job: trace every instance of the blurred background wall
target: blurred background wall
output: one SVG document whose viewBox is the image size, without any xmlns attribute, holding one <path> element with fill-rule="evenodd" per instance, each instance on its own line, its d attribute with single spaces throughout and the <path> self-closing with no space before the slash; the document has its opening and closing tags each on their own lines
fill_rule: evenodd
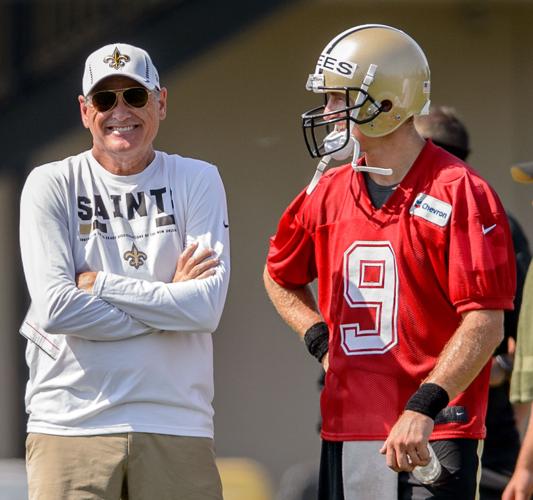
<svg viewBox="0 0 533 500">
<path fill-rule="evenodd" d="M 301 132 L 300 113 L 320 103 L 320 98 L 305 91 L 304 84 L 323 47 L 333 36 L 351 26 L 367 23 L 387 23 L 409 32 L 425 50 L 432 72 L 432 103 L 454 106 L 471 132 L 471 164 L 487 178 L 500 195 L 506 207 L 517 216 L 533 243 L 532 188 L 512 183 L 508 167 L 514 162 L 533 159 L 533 31 L 533 2 L 505 0 L 325 0 L 222 2 L 206 0 L 152 2 L 117 2 L 111 10 L 107 2 L 0 2 L 0 57 L 6 62 L 0 75 L 0 134 L 4 159 L 0 161 L 0 206 L 6 217 L 2 218 L 0 308 L 0 457 L 22 456 L 25 418 L 22 403 L 25 374 L 22 339 L 16 334 L 27 300 L 17 249 L 17 208 L 19 189 L 30 168 L 90 148 L 90 138 L 79 122 L 77 101 L 84 59 L 94 49 L 105 43 L 124 41 L 146 47 L 160 70 L 162 82 L 169 90 L 169 110 L 156 144 L 159 149 L 207 160 L 218 165 L 228 194 L 232 247 L 232 281 L 223 320 L 215 336 L 216 440 L 218 456 L 253 458 L 264 466 L 275 488 L 284 470 L 293 463 L 318 459 L 318 365 L 276 315 L 263 290 L 261 276 L 269 239 L 285 206 L 311 179 L 316 164 L 307 155 Z"/>
</svg>

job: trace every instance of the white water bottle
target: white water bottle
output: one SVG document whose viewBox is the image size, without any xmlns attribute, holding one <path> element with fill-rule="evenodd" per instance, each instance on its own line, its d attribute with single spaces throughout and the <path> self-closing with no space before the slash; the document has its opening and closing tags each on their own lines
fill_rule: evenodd
<svg viewBox="0 0 533 500">
<path fill-rule="evenodd" d="M 412 474 L 417 480 L 423 484 L 431 484 L 435 482 L 439 477 L 441 473 L 442 469 L 440 462 L 435 453 L 431 445 L 428 442 L 428 451 L 430 455 L 430 460 L 428 464 L 424 466 L 417 466 L 413 469 Z"/>
</svg>

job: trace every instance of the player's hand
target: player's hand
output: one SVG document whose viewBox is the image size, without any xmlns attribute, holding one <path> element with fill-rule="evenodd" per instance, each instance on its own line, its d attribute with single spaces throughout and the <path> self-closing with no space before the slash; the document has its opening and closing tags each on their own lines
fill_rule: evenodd
<svg viewBox="0 0 533 500">
<path fill-rule="evenodd" d="M 329 352 L 325 352 L 327 353 L 322 357 L 321 363 L 323 368 L 325 372 L 327 372 L 329 367 Z"/>
<path fill-rule="evenodd" d="M 97 272 L 87 271 L 89 272 L 83 272 L 77 275 L 75 279 L 76 285 L 78 288 L 88 293 L 92 293 L 93 286 L 97 276 Z"/>
<path fill-rule="evenodd" d="M 214 257 L 215 253 L 212 249 L 204 249 L 196 255 L 194 254 L 198 247 L 198 241 L 187 247 L 178 258 L 176 270 L 172 282 L 181 282 L 193 279 L 203 279 L 215 274 L 215 269 L 220 263 L 219 259 Z"/>
<path fill-rule="evenodd" d="M 406 410 L 400 417 L 391 430 L 388 437 L 380 451 L 381 453 L 386 455 L 387 466 L 396 472 L 405 471 L 411 472 L 415 466 L 428 464 L 430 457 L 428 450 L 428 439 L 434 427 L 434 421 L 429 417 L 417 412 Z"/>
<path fill-rule="evenodd" d="M 533 493 L 533 471 L 531 471 L 526 468 L 517 468 L 514 473 L 510 481 L 507 485 L 503 493 L 502 500 L 529 500 Z"/>
</svg>

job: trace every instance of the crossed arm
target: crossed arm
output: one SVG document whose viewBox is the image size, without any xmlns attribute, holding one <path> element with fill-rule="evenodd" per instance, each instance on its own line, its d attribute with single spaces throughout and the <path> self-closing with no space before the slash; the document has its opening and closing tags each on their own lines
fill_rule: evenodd
<svg viewBox="0 0 533 500">
<path fill-rule="evenodd" d="M 91 293 L 99 273 L 90 271 L 81 273 L 70 278 L 74 273 L 68 243 L 61 245 L 58 232 L 51 228 L 43 234 L 45 248 L 55 247 L 49 253 L 48 261 L 36 266 L 37 259 L 31 254 L 40 247 L 34 241 L 22 250 L 30 254 L 25 263 L 28 285 L 32 298 L 33 320 L 48 333 L 72 335 L 89 340 L 105 341 L 120 340 L 161 330 L 180 331 L 213 331 L 218 323 L 225 294 L 226 270 L 212 250 L 206 249 L 196 252 L 199 242 L 192 244 L 179 256 L 171 283 L 151 282 L 106 273 L 102 273 L 107 282 L 100 296 Z M 57 256 L 59 246 L 63 255 Z"/>
<path fill-rule="evenodd" d="M 210 250 L 203 252 L 194 245 L 185 250 L 178 260 L 176 271 L 170 283 L 154 282 L 105 272 L 93 273 L 76 273 L 74 250 L 75 229 L 69 227 L 71 201 L 65 179 L 51 167 L 35 169 L 28 178 L 21 197 L 20 239 L 23 266 L 32 302 L 28 319 L 49 334 L 63 334 L 96 341 L 116 341 L 161 330 L 193 332 L 206 332 L 215 330 L 221 314 L 229 280 L 229 236 L 222 220 L 227 217 L 223 186 L 215 169 L 206 169 L 191 188 L 187 210 L 187 241 L 197 241 L 202 248 L 214 248 L 221 260 L 214 258 Z M 86 293 L 90 287 L 93 293 Z"/>
<path fill-rule="evenodd" d="M 114 341 L 151 333 L 153 328 L 97 297 L 88 294 L 76 287 L 74 261 L 67 226 L 63 219 L 47 213 L 39 207 L 33 207 L 33 200 L 27 200 L 23 191 L 21 210 L 21 229 L 20 234 L 22 259 L 27 283 L 32 302 L 27 319 L 35 327 L 39 327 L 49 334 L 64 334 L 95 341 Z"/>
<path fill-rule="evenodd" d="M 214 256 L 214 252 L 209 249 L 202 250 L 197 256 L 192 257 L 199 245 L 197 241 L 187 247 L 178 259 L 175 273 L 171 282 L 173 283 L 195 279 L 203 279 L 215 274 L 215 268 L 219 263 L 219 259 Z M 76 275 L 76 284 L 78 288 L 88 293 L 92 293 L 94 283 L 98 273 L 93 271 L 87 271 Z"/>
<path fill-rule="evenodd" d="M 424 382 L 436 383 L 447 391 L 450 401 L 467 388 L 490 358 L 494 350 L 503 338 L 503 312 L 498 310 L 477 310 L 464 313 L 462 322 L 440 355 L 435 367 Z M 410 471 L 417 465 L 426 465 L 430 459 L 427 449 L 428 439 L 435 425 L 432 419 L 420 413 L 407 410 L 400 417 L 392 429 L 380 452 L 386 455 L 387 465 L 396 471 Z M 315 323 L 322 320 L 310 288 L 306 286 L 296 289 L 287 289 L 282 287 L 273 280 L 265 267 L 264 276 L 265 287 L 269 296 L 281 317 L 303 338 L 306 330 Z M 328 354 L 323 359 L 324 369 L 328 367 Z"/>
<path fill-rule="evenodd" d="M 101 273 L 90 271 L 81 273 L 76 276 L 76 284 L 79 289 L 102 298 L 109 303 L 156 330 L 199 332 L 211 332 L 215 330 L 219 320 L 225 295 L 225 267 L 212 249 L 198 250 L 199 243 L 195 242 L 188 246 L 178 258 L 174 275 L 170 283 L 152 282 L 106 273 Z"/>
</svg>

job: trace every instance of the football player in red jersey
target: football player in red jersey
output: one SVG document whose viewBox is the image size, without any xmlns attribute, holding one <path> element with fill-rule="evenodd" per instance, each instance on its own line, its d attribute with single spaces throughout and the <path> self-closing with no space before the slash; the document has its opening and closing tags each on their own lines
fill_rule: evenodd
<svg viewBox="0 0 533 500">
<path fill-rule="evenodd" d="M 468 165 L 418 135 L 412 117 L 428 111 L 431 78 L 426 57 L 416 42 L 403 31 L 384 25 L 365 25 L 352 28 L 336 36 L 323 51 L 307 83 L 308 90 L 326 95 L 325 104 L 302 115 L 306 143 L 312 156 L 321 158 L 312 182 L 287 208 L 271 241 L 264 277 L 267 292 L 281 316 L 302 337 L 310 351 L 328 371 L 321 401 L 323 443 L 318 498 L 330 500 L 455 498 L 474 499 L 478 491 L 477 474 L 482 444 L 491 355 L 503 336 L 503 310 L 512 308 L 515 285 L 514 255 L 506 215 L 496 194 Z M 421 484 L 410 472 L 429 462 L 429 441 L 442 464 L 440 476 L 430 485 Z M 349 164 L 323 172 L 331 158 L 342 159 L 353 156 Z M 318 306 L 308 285 L 318 278 Z"/>
</svg>

